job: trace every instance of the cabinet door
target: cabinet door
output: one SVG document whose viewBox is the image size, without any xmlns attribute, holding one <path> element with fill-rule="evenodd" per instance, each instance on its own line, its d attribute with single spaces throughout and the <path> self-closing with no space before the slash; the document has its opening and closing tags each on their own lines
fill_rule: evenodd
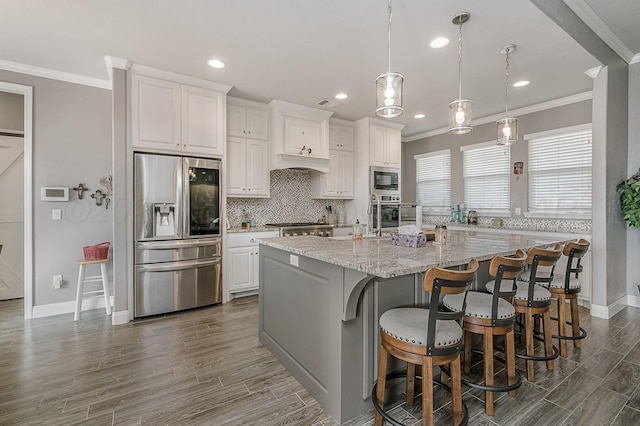
<svg viewBox="0 0 640 426">
<path fill-rule="evenodd" d="M 329 172 L 325 175 L 326 181 L 326 185 L 325 196 L 339 196 L 339 184 L 341 171 L 340 156 L 340 152 L 336 150 L 330 150 L 329 153 L 330 160 L 329 167 Z"/>
<path fill-rule="evenodd" d="M 379 166 L 386 166 L 386 162 L 385 133 L 385 128 L 380 126 L 372 125 L 370 127 L 370 165 Z"/>
<path fill-rule="evenodd" d="M 245 290 L 253 288 L 256 284 L 254 281 L 254 264 L 256 256 L 255 253 L 256 252 L 255 247 L 244 247 L 240 248 L 228 248 L 228 286 L 230 292 Z"/>
<path fill-rule="evenodd" d="M 268 140 L 269 138 L 268 111 L 259 109 L 250 108 L 246 108 L 246 137 L 255 139 Z"/>
<path fill-rule="evenodd" d="M 294 154 L 300 154 L 303 147 L 312 149 L 311 156 L 316 156 L 320 154 L 322 131 L 320 122 L 288 116 L 284 116 L 284 149 L 285 153 Z"/>
<path fill-rule="evenodd" d="M 353 152 L 346 151 L 342 151 L 339 156 L 340 172 L 338 184 L 338 190 L 340 197 L 345 199 L 354 197 L 354 175 L 353 171 L 354 167 L 354 156 Z"/>
<path fill-rule="evenodd" d="M 224 94 L 214 91 L 182 85 L 182 143 L 184 151 L 195 154 L 224 155 L 224 134 L 223 130 L 224 104 Z"/>
<path fill-rule="evenodd" d="M 354 151 L 354 130 L 352 127 L 339 125 L 335 124 L 330 124 L 330 139 L 329 143 L 330 149 L 337 149 L 341 150 Z"/>
<path fill-rule="evenodd" d="M 241 106 L 227 104 L 227 136 L 246 137 L 246 108 Z"/>
<path fill-rule="evenodd" d="M 270 194 L 270 177 L 268 163 L 268 141 L 254 140 L 246 139 L 246 170 L 247 196 L 258 197 L 268 197 Z"/>
<path fill-rule="evenodd" d="M 389 167 L 401 168 L 401 132 L 396 129 L 392 129 L 388 128 L 390 129 L 386 129 L 386 148 L 387 152 L 386 159 L 386 166 Z"/>
<path fill-rule="evenodd" d="M 137 148 L 145 148 L 176 151 L 180 149 L 180 107 L 181 97 L 180 84 L 144 76 L 133 74 L 131 79 L 132 101 L 131 107 L 132 111 L 132 147 Z"/>
<path fill-rule="evenodd" d="M 227 143 L 227 195 L 231 196 L 236 195 L 240 196 L 245 195 L 247 187 L 246 176 L 246 140 L 242 138 L 229 137 Z"/>
</svg>

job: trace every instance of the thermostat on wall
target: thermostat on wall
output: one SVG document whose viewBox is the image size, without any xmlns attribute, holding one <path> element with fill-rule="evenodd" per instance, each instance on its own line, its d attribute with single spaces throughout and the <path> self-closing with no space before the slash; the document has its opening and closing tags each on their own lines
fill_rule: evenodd
<svg viewBox="0 0 640 426">
<path fill-rule="evenodd" d="M 69 201 L 69 187 L 41 187 L 41 201 Z"/>
</svg>

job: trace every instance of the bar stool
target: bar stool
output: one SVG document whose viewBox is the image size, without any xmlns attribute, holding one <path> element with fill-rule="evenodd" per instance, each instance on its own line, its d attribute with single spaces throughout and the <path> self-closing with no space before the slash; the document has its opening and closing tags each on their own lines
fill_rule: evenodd
<svg viewBox="0 0 640 426">
<path fill-rule="evenodd" d="M 110 294 L 106 267 L 106 265 L 111 259 L 107 258 L 106 259 L 94 260 L 76 260 L 75 264 L 79 266 L 77 289 L 75 307 L 74 321 L 79 321 L 82 305 L 82 300 L 84 295 L 93 294 L 104 294 L 106 313 L 109 316 L 111 312 Z M 85 267 L 89 265 L 100 265 L 100 275 L 91 276 L 85 277 Z M 84 283 L 101 282 L 102 284 L 102 289 L 84 292 Z"/>
<path fill-rule="evenodd" d="M 404 376 L 405 374 L 387 374 L 388 354 L 407 363 L 406 401 L 407 405 L 413 405 L 415 377 L 415 365 L 422 365 L 422 425 L 433 425 L 433 383 L 443 387 L 452 393 L 453 420 L 456 425 L 466 420 L 467 415 L 463 415 L 463 404 L 461 392 L 460 353 L 463 332 L 458 322 L 464 315 L 464 310 L 457 312 L 449 312 L 439 305 L 440 296 L 444 295 L 465 293 L 474 279 L 478 266 L 477 259 L 472 259 L 463 272 L 438 268 L 431 268 L 424 274 L 423 289 L 431 293 L 429 308 L 408 307 L 391 309 L 383 313 L 380 319 L 380 349 L 377 381 L 372 390 L 372 399 L 375 410 L 375 426 L 381 426 L 384 419 L 394 424 L 400 424 L 383 410 L 386 380 Z M 433 379 L 433 365 L 441 366 L 450 365 L 451 379 L 451 387 Z"/>
<path fill-rule="evenodd" d="M 527 252 L 527 264 L 529 265 L 528 282 L 516 281 L 517 290 L 512 300 L 515 311 L 524 319 L 526 354 L 516 354 L 516 357 L 526 360 L 527 368 L 527 379 L 531 382 L 535 381 L 534 361 L 545 361 L 548 369 L 554 369 L 553 360 L 559 357 L 558 349 L 554 346 L 552 340 L 550 311 L 551 293 L 537 282 L 551 282 L 553 278 L 553 270 L 562 253 L 562 247 L 559 243 L 551 250 L 534 247 Z M 543 331 L 543 339 L 534 335 L 534 319 L 542 317 Z M 543 341 L 545 349 L 545 356 L 534 356 L 534 340 Z M 509 291 L 511 284 L 502 282 L 500 291 Z M 493 293 L 495 282 L 489 282 L 486 286 L 488 292 Z M 548 271 L 538 276 L 538 267 L 548 267 Z"/>
<path fill-rule="evenodd" d="M 515 339 L 514 335 L 515 309 L 509 301 L 517 293 L 516 279 L 525 267 L 527 256 L 522 250 L 518 250 L 513 257 L 496 256 L 490 261 L 489 273 L 494 279 L 494 294 L 474 291 L 467 292 L 465 313 L 463 321 L 464 339 L 464 374 L 470 374 L 471 367 L 472 338 L 474 333 L 483 336 L 483 351 L 477 351 L 483 354 L 484 362 L 484 385 L 467 381 L 463 377 L 462 382 L 467 385 L 485 391 L 485 411 L 487 415 L 494 416 L 494 392 L 509 392 L 509 396 L 515 396 L 517 388 L 521 386 L 522 380 L 516 372 L 515 359 Z M 504 336 L 505 344 L 505 362 L 507 369 L 507 385 L 496 386 L 494 378 L 494 336 Z M 463 295 L 446 295 L 443 300 L 445 307 L 454 311 L 459 311 L 464 301 Z"/>
<path fill-rule="evenodd" d="M 560 347 L 560 356 L 567 357 L 567 340 L 572 340 L 576 348 L 580 348 L 580 340 L 587 336 L 587 332 L 579 324 L 579 319 L 577 297 L 581 290 L 581 283 L 579 280 L 579 275 L 583 270 L 581 263 L 581 259 L 587 252 L 590 245 L 589 241 L 581 239 L 577 242 L 566 243 L 562 254 L 567 257 L 566 273 L 555 275 L 549 286 L 551 297 L 557 299 L 558 321 L 558 335 L 553 337 L 559 339 Z M 571 321 L 567 321 L 566 303 L 567 299 L 570 303 Z M 566 330 L 567 324 L 572 326 L 572 336 L 568 336 Z"/>
</svg>

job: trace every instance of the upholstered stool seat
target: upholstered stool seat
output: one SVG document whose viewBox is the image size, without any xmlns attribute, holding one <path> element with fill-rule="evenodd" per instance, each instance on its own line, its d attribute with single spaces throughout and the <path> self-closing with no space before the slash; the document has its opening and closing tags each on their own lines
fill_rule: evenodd
<svg viewBox="0 0 640 426">
<path fill-rule="evenodd" d="M 551 297 L 550 291 L 546 289 L 539 285 L 535 285 L 533 291 L 533 301 L 550 301 Z M 528 296 L 529 284 L 526 282 L 520 281 L 516 282 L 517 290 L 513 297 L 514 300 L 527 300 Z M 485 287 L 490 294 L 494 292 L 495 281 L 489 281 Z M 507 286 L 511 286 L 511 283 L 504 283 L 503 281 L 501 290 L 506 292 Z"/>
<path fill-rule="evenodd" d="M 494 287 L 498 281 L 498 291 L 492 294 L 473 291 L 468 292 L 466 296 L 466 307 L 464 294 L 448 295 L 443 298 L 443 304 L 446 308 L 456 311 L 464 309 L 463 327 L 465 340 L 464 345 L 464 372 L 468 375 L 471 371 L 472 335 L 477 334 L 482 336 L 483 350 L 473 350 L 483 354 L 484 374 L 484 384 L 476 383 L 463 378 L 462 383 L 485 392 L 485 411 L 487 415 L 494 415 L 494 393 L 499 392 L 509 392 L 509 396 L 514 396 L 522 381 L 516 372 L 515 363 L 515 346 L 514 327 L 516 310 L 513 305 L 505 299 L 513 297 L 516 291 L 515 280 L 525 266 L 526 254 L 519 249 L 513 257 L 494 256 L 489 266 L 489 274 L 496 278 L 493 282 Z M 506 384 L 496 384 L 494 376 L 494 336 L 503 336 L 505 344 L 504 355 L 504 362 L 506 366 Z"/>
<path fill-rule="evenodd" d="M 460 351 L 462 347 L 463 332 L 458 322 L 464 314 L 464 295 L 475 278 L 479 263 L 474 259 L 469 262 L 465 270 L 457 271 L 438 268 L 432 268 L 425 272 L 423 282 L 423 289 L 430 293 L 429 308 L 404 307 L 391 309 L 383 313 L 380 318 L 380 342 L 377 380 L 372 389 L 372 398 L 375 411 L 375 426 L 382 426 L 383 419 L 395 425 L 400 424 L 384 410 L 386 380 L 406 375 L 394 373 L 387 375 L 388 356 L 392 356 L 407 363 L 406 382 L 406 404 L 410 406 L 414 404 L 415 385 L 416 373 L 416 365 L 422 366 L 422 425 L 427 426 L 433 425 L 433 387 L 434 383 L 449 389 L 452 395 L 453 424 L 466 423 L 467 418 L 464 414 L 461 388 Z M 439 303 L 441 296 L 461 294 L 463 298 L 461 311 L 451 312 L 444 309 Z M 449 367 L 451 382 L 450 388 L 441 382 L 449 374 L 441 373 L 441 381 L 433 380 L 433 366 Z"/>
<path fill-rule="evenodd" d="M 558 288 L 565 289 L 565 284 L 566 278 L 564 274 L 555 275 L 553 280 L 550 284 L 550 288 Z M 571 290 L 575 290 L 580 291 L 582 285 L 578 278 L 574 276 L 569 276 L 569 280 L 568 287 Z"/>
</svg>

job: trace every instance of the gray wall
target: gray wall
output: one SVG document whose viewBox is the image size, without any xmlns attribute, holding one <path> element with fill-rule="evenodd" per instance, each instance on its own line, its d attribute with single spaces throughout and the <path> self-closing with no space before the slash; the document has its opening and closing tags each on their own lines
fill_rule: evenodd
<svg viewBox="0 0 640 426">
<path fill-rule="evenodd" d="M 24 105 L 24 101 L 22 95 L 12 93 L 0 92 L 0 130 L 7 130 L 22 131 L 24 127 L 23 111 Z"/>
<path fill-rule="evenodd" d="M 496 140 L 496 126 L 494 122 L 474 127 L 471 133 L 464 135 L 451 135 L 446 133 L 403 144 L 403 188 L 402 199 L 407 202 L 414 201 L 416 196 L 416 176 L 414 155 L 441 150 L 449 148 L 451 152 L 452 170 L 452 203 L 463 203 L 462 153 L 459 148 L 463 146 Z M 511 162 L 520 161 L 524 162 L 525 173 L 518 176 L 511 174 L 511 209 L 513 213 L 516 207 L 520 207 L 524 213 L 527 208 L 527 147 L 522 135 L 587 123 L 591 123 L 591 101 L 583 101 L 576 103 L 529 114 L 518 117 L 519 142 L 511 147 Z"/>
<path fill-rule="evenodd" d="M 629 66 L 629 99 L 628 124 L 629 128 L 628 167 L 627 175 L 630 176 L 638 172 L 640 165 L 640 119 L 640 98 L 637 96 L 640 92 L 640 62 Z M 627 294 L 638 296 L 639 292 L 637 286 L 640 282 L 640 253 L 640 229 L 634 228 L 630 228 L 627 232 Z"/>
<path fill-rule="evenodd" d="M 111 167 L 111 91 L 0 70 L 0 80 L 33 87 L 33 222 L 34 306 L 75 300 L 77 269 L 73 261 L 83 257 L 82 246 L 111 240 L 113 227 L 109 212 L 104 207 L 97 207 L 86 191 L 84 200 L 78 200 L 75 192 L 71 191 L 70 202 L 64 203 L 40 202 L 40 187 L 45 186 L 66 186 L 72 188 L 82 182 L 93 191 L 104 188 L 99 185 L 100 178 L 109 174 Z M 52 274 L 64 274 L 64 286 L 59 290 L 54 290 L 52 284 Z M 62 221 L 51 221 L 51 211 L 54 207 L 62 209 Z"/>
</svg>

